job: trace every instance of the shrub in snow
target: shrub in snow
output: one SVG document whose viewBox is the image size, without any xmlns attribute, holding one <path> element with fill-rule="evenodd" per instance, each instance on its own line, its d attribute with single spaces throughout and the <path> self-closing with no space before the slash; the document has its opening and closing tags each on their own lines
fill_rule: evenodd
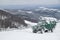
<svg viewBox="0 0 60 40">
<path fill-rule="evenodd" d="M 53 32 L 53 27 L 54 29 L 56 25 L 56 21 L 51 21 L 44 26 L 44 27 L 50 31 Z"/>
<path fill-rule="evenodd" d="M 33 31 L 33 33 L 37 33 L 39 30 L 42 34 L 43 31 L 48 32 L 49 31 L 53 32 L 53 27 L 54 29 L 56 25 L 56 21 L 50 21 L 49 23 L 45 21 L 40 21 L 42 22 L 38 22 L 37 25 L 36 25 L 32 27 Z M 44 30 L 47 29 L 46 31 Z"/>
<path fill-rule="evenodd" d="M 33 33 L 37 33 L 39 30 L 41 34 L 44 29 L 44 25 L 43 27 L 44 24 L 41 23 L 43 22 L 39 22 L 38 24 L 32 27 L 33 31 Z"/>
<path fill-rule="evenodd" d="M 32 27 L 33 31 L 33 33 L 37 33 L 39 30 L 42 34 L 42 27 L 40 27 L 36 25 Z"/>
</svg>

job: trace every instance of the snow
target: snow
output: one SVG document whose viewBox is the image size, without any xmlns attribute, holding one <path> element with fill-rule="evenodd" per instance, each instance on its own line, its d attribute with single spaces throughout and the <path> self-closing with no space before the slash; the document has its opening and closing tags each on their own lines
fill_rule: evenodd
<svg viewBox="0 0 60 40">
<path fill-rule="evenodd" d="M 18 12 L 21 12 L 23 10 L 18 10 Z"/>
<path fill-rule="evenodd" d="M 0 8 L 0 10 L 2 10 L 8 12 L 10 12 L 4 9 Z"/>
<path fill-rule="evenodd" d="M 54 21 L 54 20 L 57 21 L 57 19 L 52 17 L 44 17 L 45 19 L 49 21 L 49 20 Z"/>
<path fill-rule="evenodd" d="M 37 8 L 39 9 L 35 9 L 35 11 L 43 10 L 43 11 L 47 10 L 52 11 L 58 11 L 60 10 L 51 8 L 41 7 Z"/>
<path fill-rule="evenodd" d="M 49 9 L 52 11 L 58 11 L 58 9 Z"/>
<path fill-rule="evenodd" d="M 60 13 L 60 9 L 58 12 Z"/>
<path fill-rule="evenodd" d="M 18 10 L 18 12 L 24 12 L 26 11 Z"/>
<path fill-rule="evenodd" d="M 45 21 L 49 23 L 51 21 L 56 21 L 57 23 L 57 19 L 52 17 L 47 17 L 39 16 L 43 19 L 41 20 L 47 20 Z"/>
<path fill-rule="evenodd" d="M 25 11 L 29 14 L 32 14 L 32 11 Z"/>
<path fill-rule="evenodd" d="M 31 28 L 27 28 L 22 30 L 17 29 L 12 31 L 4 31 L 0 32 L 0 40 L 60 40 L 60 23 L 57 23 L 56 27 L 53 33 L 46 33 L 40 34 L 36 33 L 32 33 L 32 29 Z M 25 20 L 27 23 L 29 22 Z M 31 23 L 31 22 L 30 21 L 30 23 Z M 32 23 L 32 25 L 33 25 L 33 24 Z"/>
<path fill-rule="evenodd" d="M 42 7 L 37 8 L 39 9 L 35 9 L 35 11 L 44 10 L 44 11 L 48 9 L 49 8 Z"/>
<path fill-rule="evenodd" d="M 37 23 L 29 22 L 31 21 L 24 20 L 26 24 L 33 26 L 38 24 Z"/>
<path fill-rule="evenodd" d="M 41 9 L 47 9 L 49 8 L 42 7 L 38 7 Z"/>
</svg>

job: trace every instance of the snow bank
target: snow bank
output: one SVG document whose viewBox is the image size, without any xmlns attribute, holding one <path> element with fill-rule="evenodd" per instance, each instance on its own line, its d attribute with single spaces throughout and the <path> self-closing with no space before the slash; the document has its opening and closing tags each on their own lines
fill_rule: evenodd
<svg viewBox="0 0 60 40">
<path fill-rule="evenodd" d="M 33 26 L 38 24 L 37 23 L 29 22 L 31 21 L 24 20 L 26 24 Z"/>
</svg>

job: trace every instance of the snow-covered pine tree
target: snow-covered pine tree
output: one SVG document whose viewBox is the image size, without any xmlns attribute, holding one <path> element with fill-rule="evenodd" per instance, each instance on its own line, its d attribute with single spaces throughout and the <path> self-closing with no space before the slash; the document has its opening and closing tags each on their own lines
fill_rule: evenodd
<svg viewBox="0 0 60 40">
<path fill-rule="evenodd" d="M 42 18 L 39 19 L 41 20 L 37 23 L 38 24 L 32 27 L 33 31 L 33 33 L 37 33 L 39 30 L 42 34 L 42 31 L 44 31 L 44 27 L 46 24 L 47 23 L 46 20 L 43 19 L 42 21 Z"/>
<path fill-rule="evenodd" d="M 52 32 L 53 32 L 53 27 L 54 29 L 56 25 L 56 21 L 51 21 L 45 25 L 45 28 Z"/>
</svg>

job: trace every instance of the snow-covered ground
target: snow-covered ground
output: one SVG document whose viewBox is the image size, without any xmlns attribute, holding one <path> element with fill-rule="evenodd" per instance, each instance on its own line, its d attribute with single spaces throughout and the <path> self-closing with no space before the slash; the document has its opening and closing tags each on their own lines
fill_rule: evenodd
<svg viewBox="0 0 60 40">
<path fill-rule="evenodd" d="M 37 23 L 29 22 L 31 21 L 24 20 L 26 24 L 33 26 L 38 24 Z"/>
<path fill-rule="evenodd" d="M 6 31 L 0 32 L 0 40 L 60 40 L 60 23 L 57 23 L 56 27 L 53 33 L 44 33 L 42 34 L 32 33 L 32 29 L 31 28 L 20 30 L 19 29 L 17 30 L 18 29 L 11 31 Z"/>
</svg>

